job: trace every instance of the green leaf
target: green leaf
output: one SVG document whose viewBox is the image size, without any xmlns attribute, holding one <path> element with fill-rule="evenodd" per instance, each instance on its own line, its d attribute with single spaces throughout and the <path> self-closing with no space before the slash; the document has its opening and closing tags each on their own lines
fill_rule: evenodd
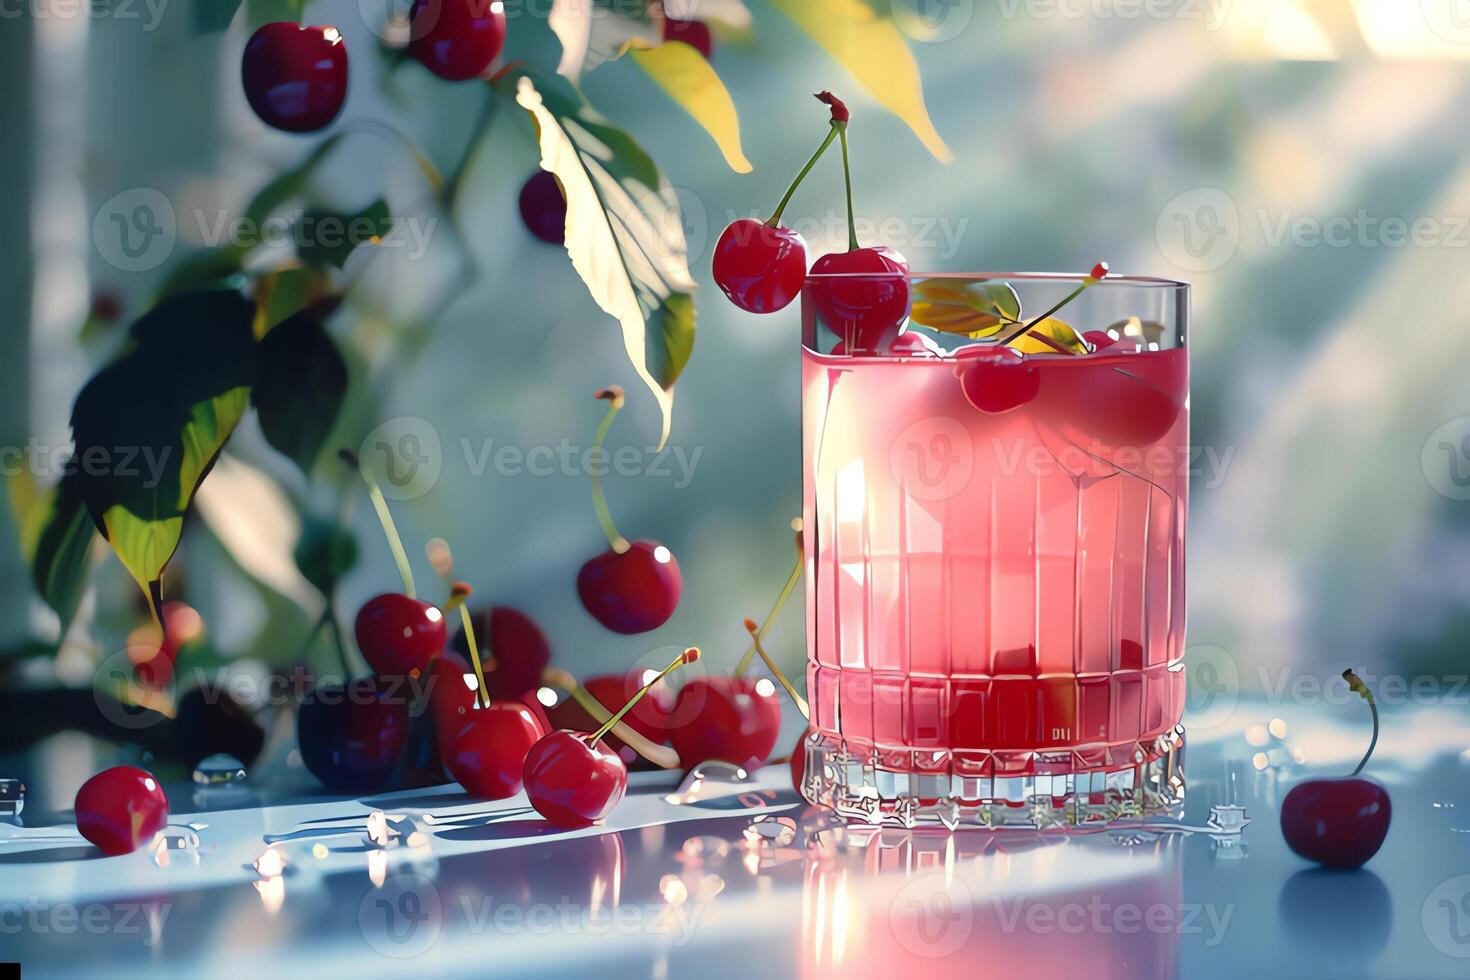
<svg viewBox="0 0 1470 980">
<path fill-rule="evenodd" d="M 26 521 L 28 537 L 34 527 L 34 535 L 27 556 L 31 564 L 33 582 L 38 593 L 59 618 L 64 637 L 82 598 L 90 571 L 89 552 L 96 533 L 81 496 L 79 480 L 74 472 L 68 474 L 37 503 Z"/>
<path fill-rule="evenodd" d="M 1007 282 L 979 282 L 945 278 L 930 278 L 914 286 L 911 318 L 915 323 L 944 332 L 978 338 L 997 333 L 1003 324 L 1019 322 L 1021 315 L 1019 296 Z"/>
<path fill-rule="evenodd" d="M 292 265 L 261 275 L 252 292 L 257 307 L 252 332 L 257 339 L 265 337 L 274 327 L 309 307 L 325 303 L 337 303 L 338 296 L 327 271 L 314 266 Z"/>
<path fill-rule="evenodd" d="M 121 357 L 94 376 L 78 395 L 71 417 L 80 494 L 92 519 L 132 575 L 155 605 L 159 597 L 161 576 L 179 541 L 184 517 L 198 487 L 248 405 L 255 369 L 256 348 L 251 329 L 255 306 L 236 292 L 224 290 L 186 294 L 166 299 L 132 326 L 129 345 Z"/>
<path fill-rule="evenodd" d="M 296 229 L 297 253 L 303 262 L 320 266 L 328 265 L 343 268 L 353 251 L 360 245 L 374 245 L 391 232 L 394 222 L 385 199 L 381 198 L 356 213 L 345 215 L 318 208 L 306 210 Z"/>
<path fill-rule="evenodd" d="M 284 321 L 269 332 L 259 344 L 259 365 L 252 397 L 265 438 L 275 448 L 292 459 L 308 475 L 337 420 L 347 388 L 348 374 L 345 362 L 324 328 L 319 308 L 307 308 Z"/>
<path fill-rule="evenodd" d="M 939 161 L 949 163 L 954 157 L 932 123 L 925 103 L 918 65 L 901 32 L 891 19 L 880 14 L 864 0 L 772 0 L 773 5 L 793 20 L 847 70 L 856 82 L 879 104 L 902 120 Z"/>
<path fill-rule="evenodd" d="M 655 396 L 662 413 L 661 447 L 671 427 L 674 385 L 692 353 L 695 332 L 694 283 L 688 271 L 687 251 L 677 197 L 652 160 L 626 133 L 610 125 L 587 105 L 575 88 L 561 78 L 522 75 L 515 81 L 517 103 L 531 115 L 538 129 L 542 168 L 556 175 L 567 199 L 566 248 L 573 264 L 600 308 L 619 321 L 631 365 Z"/>
</svg>

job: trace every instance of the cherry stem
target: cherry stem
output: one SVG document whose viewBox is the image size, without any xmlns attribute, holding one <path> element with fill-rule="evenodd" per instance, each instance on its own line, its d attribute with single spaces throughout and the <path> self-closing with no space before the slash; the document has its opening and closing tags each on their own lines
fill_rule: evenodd
<svg viewBox="0 0 1470 980">
<path fill-rule="evenodd" d="M 808 703 L 795 689 L 786 675 L 776 664 L 764 648 L 760 636 L 760 631 L 753 619 L 748 618 L 744 621 L 745 627 L 752 637 L 754 647 L 775 679 L 783 687 L 805 719 L 809 720 L 810 716 Z"/>
<path fill-rule="evenodd" d="M 458 607 L 477 682 L 476 699 L 481 708 L 487 708 L 490 702 L 481 658 L 469 609 L 465 602 L 471 593 L 471 587 L 465 583 L 456 583 L 453 587 L 449 605 Z"/>
<path fill-rule="evenodd" d="M 1089 288 L 1102 280 L 1089 275 L 1084 277 L 1082 282 L 1069 294 L 1044 313 L 1024 323 L 1021 328 L 1001 341 L 1001 345 L 1006 345 L 1028 333 L 1041 323 L 1048 319 L 1079 296 Z M 1047 341 L 1049 345 L 1070 353 L 1063 348 L 1038 334 L 1038 338 Z"/>
<path fill-rule="evenodd" d="M 612 519 L 602 486 L 599 467 L 593 466 L 590 474 L 593 501 L 599 522 L 612 550 L 617 554 L 625 554 L 631 545 L 618 531 Z M 613 420 L 624 405 L 624 395 L 621 388 L 615 386 L 598 392 L 596 397 L 609 401 L 608 408 L 596 432 L 592 452 L 594 457 L 600 452 Z"/>
<path fill-rule="evenodd" d="M 792 182 L 778 204 L 770 219 L 765 223 L 769 226 L 777 227 L 784 211 L 798 187 L 804 180 L 829 147 L 838 134 L 838 124 L 834 121 L 825 139 L 813 155 Z"/>
<path fill-rule="evenodd" d="M 334 647 L 344 672 L 344 683 L 352 677 L 354 673 L 353 667 L 349 661 L 344 638 L 341 628 L 334 611 L 329 609 L 326 614 L 328 626 L 332 635 Z"/>
<path fill-rule="evenodd" d="M 795 518 L 790 525 L 795 532 L 796 558 L 788 578 L 772 608 L 761 625 L 759 631 L 759 638 L 763 638 L 770 628 L 792 594 L 797 583 L 800 579 L 804 565 L 804 551 L 801 533 L 802 523 L 800 518 Z M 757 652 L 756 644 L 752 643 L 743 656 L 735 671 L 736 676 L 744 676 Z"/>
<path fill-rule="evenodd" d="M 549 667 L 543 671 L 542 680 L 545 685 L 563 690 L 590 716 L 599 724 L 611 717 L 610 711 L 582 688 L 570 673 L 559 668 Z M 664 769 L 676 769 L 681 767 L 679 756 L 669 747 L 655 744 L 624 723 L 619 722 L 611 729 L 622 741 L 644 758 Z"/>
<path fill-rule="evenodd" d="M 339 458 L 356 469 L 368 491 L 404 585 L 405 594 L 411 599 L 417 598 L 411 568 L 400 538 L 382 493 L 375 479 L 356 454 L 344 449 L 339 451 Z"/>
<path fill-rule="evenodd" d="M 838 132 L 841 146 L 846 194 L 849 238 L 848 248 L 849 252 L 857 250 L 859 246 L 855 226 L 852 185 L 850 170 L 849 150 L 846 132 L 847 127 L 845 123 L 834 122 L 833 126 Z"/>
<path fill-rule="evenodd" d="M 1349 668 L 1343 671 L 1342 676 L 1351 690 L 1357 693 L 1368 703 L 1372 715 L 1373 727 L 1373 734 L 1367 751 L 1351 775 L 1356 777 L 1363 769 L 1376 748 L 1380 729 L 1379 716 L 1375 699 L 1371 691 L 1358 675 Z"/>
<path fill-rule="evenodd" d="M 700 655 L 699 649 L 691 646 L 673 660 L 668 666 L 648 681 L 613 715 L 591 736 L 590 744 L 594 745 L 628 713 L 654 685 L 685 664 L 696 661 Z"/>
</svg>

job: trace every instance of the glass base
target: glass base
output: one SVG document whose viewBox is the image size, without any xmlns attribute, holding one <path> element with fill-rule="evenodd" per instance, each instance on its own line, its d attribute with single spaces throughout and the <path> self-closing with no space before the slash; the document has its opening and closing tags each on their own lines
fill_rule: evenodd
<svg viewBox="0 0 1470 980">
<path fill-rule="evenodd" d="M 923 826 L 1041 829 L 1104 825 L 1116 821 L 1181 814 L 1184 797 L 1184 729 L 1179 726 L 1150 742 L 1137 744 L 1128 763 L 1090 769 L 1069 753 L 1036 753 L 1025 775 L 987 773 L 965 774 L 952 765 L 945 752 L 926 753 L 925 769 L 895 768 L 875 751 L 851 752 L 840 739 L 813 731 L 802 742 L 806 758 L 802 795 L 811 803 L 828 808 L 850 822 L 908 827 Z"/>
</svg>

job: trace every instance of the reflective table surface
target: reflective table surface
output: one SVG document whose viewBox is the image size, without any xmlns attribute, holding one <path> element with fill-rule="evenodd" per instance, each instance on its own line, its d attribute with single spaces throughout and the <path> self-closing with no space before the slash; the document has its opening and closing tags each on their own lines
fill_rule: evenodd
<svg viewBox="0 0 1470 980">
<path fill-rule="evenodd" d="M 1189 726 L 1185 811 L 1177 818 L 1088 830 L 942 832 L 845 825 L 797 798 L 784 765 L 746 776 L 716 769 L 691 785 L 661 772 L 635 775 L 627 798 L 604 826 L 573 833 L 548 828 L 522 798 L 477 804 L 451 786 L 358 799 L 229 787 L 168 786 L 174 821 L 155 847 L 108 859 L 76 836 L 67 813 L 22 813 L 25 826 L 0 825 L 0 960 L 22 962 L 25 975 L 264 976 L 502 975 L 560 977 L 1119 977 L 1466 977 L 1470 961 L 1470 710 L 1441 706 L 1386 710 L 1382 740 L 1367 770 L 1393 793 L 1393 823 L 1382 851 L 1361 871 L 1319 870 L 1287 850 L 1278 827 L 1278 801 L 1300 779 L 1350 773 L 1368 741 L 1363 705 L 1239 703 L 1224 717 Z"/>
</svg>

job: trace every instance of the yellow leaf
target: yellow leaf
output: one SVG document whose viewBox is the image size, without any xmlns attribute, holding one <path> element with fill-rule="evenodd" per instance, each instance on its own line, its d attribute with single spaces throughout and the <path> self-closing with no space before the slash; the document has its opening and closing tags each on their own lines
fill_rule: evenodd
<svg viewBox="0 0 1470 980">
<path fill-rule="evenodd" d="M 608 61 L 620 58 L 635 42 L 649 47 L 661 41 L 660 25 L 646 8 L 625 4 L 611 6 L 592 0 L 553 0 L 547 19 L 563 48 L 557 72 L 575 83 L 581 75 Z"/>
<path fill-rule="evenodd" d="M 954 279 L 934 278 L 917 283 L 914 288 L 911 317 L 915 323 L 945 332 L 965 335 L 977 339 L 996 334 L 1004 325 L 1016 322 L 1021 307 L 1013 289 L 1003 282 L 974 282 Z"/>
<path fill-rule="evenodd" d="M 954 157 L 934 127 L 925 105 L 918 66 L 900 31 L 890 19 L 879 16 L 864 0 L 772 0 L 773 4 L 794 21 L 836 59 L 868 94 L 907 125 L 940 162 L 950 162 Z"/>
<path fill-rule="evenodd" d="M 693 47 L 681 41 L 672 41 L 651 48 L 631 51 L 633 60 L 714 139 L 731 169 L 738 173 L 748 173 L 753 169 L 741 147 L 739 122 L 735 106 L 726 88 L 707 60 Z"/>
<path fill-rule="evenodd" d="M 1073 327 L 1063 321 L 1053 317 L 1044 320 L 1034 326 L 1026 333 L 1009 342 L 1008 346 L 1027 354 L 1058 353 L 1086 354 L 1089 349 L 1086 343 Z M 1039 338 L 1043 336 L 1053 342 L 1051 344 Z"/>
</svg>

